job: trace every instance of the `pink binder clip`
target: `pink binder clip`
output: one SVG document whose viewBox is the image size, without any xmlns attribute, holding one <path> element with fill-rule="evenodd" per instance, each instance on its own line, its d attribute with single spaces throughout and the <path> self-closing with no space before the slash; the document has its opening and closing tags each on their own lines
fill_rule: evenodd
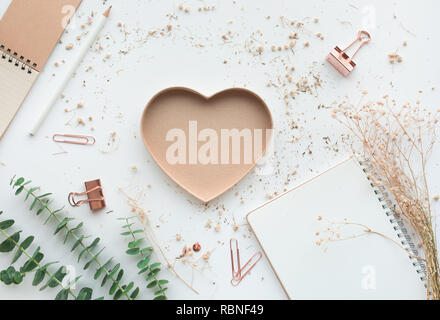
<svg viewBox="0 0 440 320">
<path fill-rule="evenodd" d="M 331 51 L 327 58 L 327 61 L 341 74 L 346 77 L 351 73 L 356 65 L 356 63 L 352 60 L 359 50 L 372 39 L 369 33 L 365 31 L 359 31 L 357 36 L 355 40 L 346 48 L 342 50 L 337 46 Z M 360 45 L 350 58 L 345 52 L 354 45 L 354 44 L 360 40 Z"/>
</svg>

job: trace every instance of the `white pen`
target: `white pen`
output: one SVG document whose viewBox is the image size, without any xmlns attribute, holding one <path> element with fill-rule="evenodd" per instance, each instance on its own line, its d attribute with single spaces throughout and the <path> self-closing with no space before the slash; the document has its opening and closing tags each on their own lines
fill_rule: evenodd
<svg viewBox="0 0 440 320">
<path fill-rule="evenodd" d="M 61 95 L 66 86 L 81 63 L 86 54 L 94 42 L 107 21 L 112 7 L 109 7 L 104 14 L 99 17 L 94 25 L 93 29 L 90 31 L 88 36 L 85 40 L 80 49 L 80 51 L 73 60 L 68 67 L 67 71 L 64 78 L 58 82 L 56 86 L 53 91 L 53 94 L 47 102 L 42 110 L 30 132 L 30 136 L 35 136 L 40 128 L 42 124 L 47 117 L 56 101 Z"/>
</svg>

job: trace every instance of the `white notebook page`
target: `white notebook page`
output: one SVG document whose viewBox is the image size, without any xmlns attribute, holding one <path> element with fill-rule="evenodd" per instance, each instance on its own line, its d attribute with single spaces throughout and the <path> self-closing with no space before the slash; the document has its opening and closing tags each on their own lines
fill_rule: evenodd
<svg viewBox="0 0 440 320">
<path fill-rule="evenodd" d="M 2 58 L 2 52 L 0 52 L 0 139 L 3 136 L 33 85 L 38 76 L 38 72 L 34 70 L 29 74 L 27 69 L 30 69 L 26 66 L 25 70 L 22 70 L 22 63 L 19 63 L 19 67 L 15 65 L 15 59 L 13 62 L 9 62 L 9 57 L 7 54 L 5 59 Z"/>
<path fill-rule="evenodd" d="M 325 231 L 331 222 L 351 222 L 364 224 L 373 230 L 381 233 L 400 243 L 401 239 L 397 235 L 382 206 L 360 166 L 353 160 L 348 160 L 305 184 L 256 210 L 248 215 L 248 221 L 289 298 L 294 299 L 426 299 L 426 290 L 420 276 L 405 251 L 391 241 L 377 235 L 370 234 L 356 238 L 318 244 L 322 236 L 330 234 Z M 349 225 L 343 227 L 337 234 L 343 239 L 363 233 L 363 228 Z"/>
</svg>

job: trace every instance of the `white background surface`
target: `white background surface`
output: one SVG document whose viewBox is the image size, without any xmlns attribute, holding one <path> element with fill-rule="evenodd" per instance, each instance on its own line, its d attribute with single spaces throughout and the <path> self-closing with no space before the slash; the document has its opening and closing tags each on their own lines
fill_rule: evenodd
<svg viewBox="0 0 440 320">
<path fill-rule="evenodd" d="M 8 218 L 13 217 L 26 235 L 33 234 L 49 260 L 58 260 L 76 267 L 83 276 L 80 284 L 95 288 L 95 296 L 105 294 L 92 279 L 92 271 L 83 272 L 73 253 L 53 236 L 54 225 L 41 226 L 44 219 L 28 212 L 22 198 L 15 198 L 7 183 L 14 173 L 31 179 L 45 191 L 54 192 L 56 205 L 67 205 L 68 192 L 82 190 L 84 181 L 101 178 L 110 213 L 91 214 L 87 206 L 75 209 L 67 208 L 70 215 L 84 221 L 87 232 L 100 237 L 106 248 L 103 259 L 112 256 L 122 263 L 127 272 L 124 278 L 144 287 L 143 279 L 136 274 L 135 260 L 125 254 L 126 242 L 119 236 L 121 223 L 116 218 L 130 215 L 130 208 L 117 188 L 121 187 L 134 197 L 145 190 L 142 205 L 149 215 L 156 234 L 170 261 L 180 254 L 184 244 L 192 245 L 197 240 L 202 246 L 202 252 L 213 251 L 209 263 L 199 262 L 197 268 L 204 270 L 192 272 L 188 265 L 176 264 L 178 270 L 201 294 L 196 295 L 168 272 L 163 272 L 163 277 L 170 280 L 168 295 L 174 299 L 222 298 L 239 299 L 285 299 L 283 292 L 265 258 L 257 265 L 252 274 L 236 288 L 230 286 L 231 270 L 229 252 L 229 238 L 239 238 L 243 261 L 260 248 L 245 224 L 245 214 L 267 200 L 267 195 L 292 187 L 347 156 L 347 151 L 339 141 L 342 130 L 331 117 L 331 109 L 318 109 L 318 105 L 332 106 L 347 97 L 353 102 L 376 100 L 387 94 L 403 103 L 420 101 L 427 109 L 439 109 L 440 67 L 438 60 L 439 38 L 438 1 L 257 1 L 166 1 L 116 0 L 104 2 L 84 0 L 69 32 L 63 35 L 63 45 L 58 45 L 35 86 L 0 145 L 0 208 Z M 229 87 L 246 87 L 256 92 L 266 101 L 272 112 L 278 133 L 275 140 L 276 160 L 273 174 L 262 176 L 252 173 L 227 193 L 205 206 L 176 186 L 151 159 L 139 136 L 140 117 L 147 102 L 156 92 L 171 86 L 187 86 L 208 95 Z M 65 91 L 65 100 L 60 99 L 37 137 L 31 138 L 26 134 L 42 103 L 50 93 L 52 84 L 63 75 L 63 58 L 67 61 L 76 50 L 66 51 L 65 44 L 71 42 L 78 46 L 76 38 L 91 12 L 100 13 L 111 3 L 114 7 L 109 22 L 103 31 L 98 44 L 94 46 Z M 346 80 L 323 61 L 333 46 L 348 44 L 366 23 L 374 40 L 358 53 L 356 71 Z M 295 66 L 294 83 L 304 76 L 312 81 L 315 74 L 324 82 L 314 95 L 300 94 L 288 109 L 291 115 L 286 115 L 283 88 L 267 87 L 267 83 L 285 75 L 282 62 Z M 40 294 L 28 277 L 21 287 L 0 287 L 0 298 L 52 299 L 57 292 L 49 289 Z M 98 140 L 94 147 L 62 145 L 68 153 L 53 155 L 62 151 L 51 139 L 53 133 L 92 133 Z M 271 46 L 289 44 L 288 35 L 299 30 L 281 23 L 280 16 L 306 24 L 294 51 L 271 52 Z M 437 151 L 433 156 L 430 169 L 433 193 L 440 192 L 438 179 L 440 156 Z M 111 132 L 116 132 L 120 142 L 117 149 L 110 153 L 101 152 Z M 387 54 L 397 51 L 403 58 L 403 64 L 389 65 Z M 165 29 L 168 24 L 173 25 L 172 32 L 148 36 L 150 31 Z M 205 227 L 208 220 L 221 224 L 220 233 Z M 79 101 L 84 101 L 84 108 L 67 114 L 64 109 L 73 109 Z M 6 267 L 13 256 L 1 255 L 0 267 Z M 141 298 L 151 299 L 152 293 L 147 289 L 141 291 Z M 197 8 L 214 5 L 216 10 L 198 12 Z M 191 9 L 189 15 L 178 9 L 179 3 Z M 75 121 L 79 116 L 85 120 L 87 126 L 78 126 Z M 1 1 L 0 14 L 6 10 L 9 1 Z M 221 37 L 230 30 L 233 36 L 225 42 Z M 260 44 L 266 49 L 260 56 L 255 50 Z M 292 119 L 299 126 L 299 130 L 290 130 Z M 294 171 L 298 173 L 285 185 L 289 173 Z M 125 24 L 127 33 L 121 32 L 117 22 Z M 289 143 L 293 135 L 301 138 L 299 142 Z M 318 31 L 324 35 L 324 41 L 314 37 Z M 234 220 L 241 226 L 237 232 L 233 231 Z M 330 137 L 331 147 L 325 144 L 323 137 Z M 180 243 L 174 238 L 178 232 L 183 238 Z M 306 41 L 310 42 L 310 48 L 302 48 Z M 362 98 L 362 90 L 367 90 L 369 94 Z M 90 115 L 95 119 L 90 123 L 87 119 Z M 53 66 L 56 61 L 60 62 L 60 67 Z M 110 60 L 102 61 L 110 53 Z M 137 173 L 130 168 L 136 165 Z M 94 67 L 86 73 L 87 66 Z M 65 123 L 72 119 L 70 127 Z"/>
</svg>

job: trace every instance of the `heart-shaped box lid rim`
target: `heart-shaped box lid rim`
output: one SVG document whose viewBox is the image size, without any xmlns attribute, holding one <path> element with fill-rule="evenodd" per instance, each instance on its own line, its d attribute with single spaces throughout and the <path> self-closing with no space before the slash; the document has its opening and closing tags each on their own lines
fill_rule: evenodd
<svg viewBox="0 0 440 320">
<path fill-rule="evenodd" d="M 141 132 L 144 144 L 154 161 L 169 178 L 181 188 L 204 203 L 207 203 L 215 199 L 229 190 L 238 183 L 254 169 L 256 165 L 265 155 L 269 146 L 267 144 L 266 147 L 260 158 L 254 163 L 252 167 L 248 169 L 238 181 L 229 186 L 207 199 L 205 199 L 177 181 L 170 175 L 153 153 L 145 136 L 145 132 L 143 129 L 144 118 L 150 105 L 156 100 L 156 98 L 170 91 L 185 91 L 201 97 L 205 100 L 208 101 L 223 93 L 235 91 L 245 92 L 253 96 L 259 100 L 266 110 L 269 117 L 270 125 L 270 129 L 274 128 L 273 118 L 269 108 L 263 99 L 258 95 L 249 89 L 236 87 L 222 90 L 210 96 L 204 95 L 197 91 L 190 88 L 179 86 L 174 87 L 169 87 L 158 92 L 148 102 L 142 114 L 141 121 Z M 269 144 L 272 143 L 273 135 L 270 136 Z"/>
</svg>

